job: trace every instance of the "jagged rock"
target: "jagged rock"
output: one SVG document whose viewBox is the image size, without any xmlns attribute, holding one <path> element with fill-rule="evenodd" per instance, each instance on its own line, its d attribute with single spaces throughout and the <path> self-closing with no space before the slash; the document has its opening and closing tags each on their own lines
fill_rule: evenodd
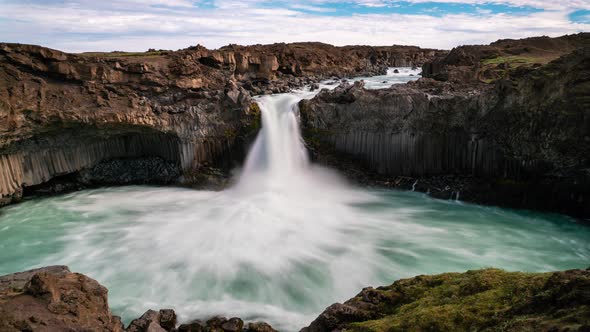
<svg viewBox="0 0 590 332">
<path fill-rule="evenodd" d="M 335 304 L 329 307 L 302 332 L 320 332 L 349 330 L 362 331 L 458 331 L 475 330 L 496 331 L 586 331 L 590 326 L 590 270 L 575 270 L 551 273 L 530 273 L 510 272 L 494 269 L 487 269 L 462 273 L 452 273 L 430 276 L 419 276 L 412 278 L 399 280 L 389 286 L 376 288 L 368 288 L 343 304 Z"/>
<path fill-rule="evenodd" d="M 171 331 L 176 327 L 177 319 L 176 312 L 175 314 L 174 310 L 168 309 L 163 309 L 158 313 L 160 313 L 160 317 L 159 322 L 160 326 L 167 331 Z"/>
<path fill-rule="evenodd" d="M 252 134 L 251 127 L 258 122 L 259 116 L 248 112 L 251 102 L 251 94 L 281 93 L 325 77 L 382 73 L 388 65 L 419 64 L 445 52 L 403 46 L 381 47 L 338 47 L 317 43 L 305 43 L 244 46 L 231 45 L 214 51 L 198 46 L 178 51 L 158 51 L 146 53 L 124 54 L 120 52 L 69 54 L 38 46 L 0 43 L 0 179 L 0 205 L 20 200 L 23 192 L 30 193 L 38 186 L 58 177 L 73 174 L 111 160 L 146 158 L 159 158 L 179 166 L 182 174 L 192 174 L 205 164 L 215 162 L 231 166 L 235 153 L 245 149 L 246 133 Z M 109 177 L 117 172 L 107 171 L 97 177 L 112 183 L 126 183 L 128 177 Z M 147 177 L 140 181 L 150 182 L 155 177 Z M 69 188 L 80 187 L 73 183 Z"/>
<path fill-rule="evenodd" d="M 158 312 L 153 310 L 149 310 L 145 313 L 139 318 L 133 320 L 127 328 L 125 332 L 171 332 L 175 330 L 176 324 L 176 315 L 174 311 L 170 309 L 163 309 Z"/>
<path fill-rule="evenodd" d="M 252 323 L 248 323 L 246 328 L 245 330 L 249 332 L 277 332 L 277 331 L 273 329 L 270 325 L 264 322 L 256 322 Z"/>
<path fill-rule="evenodd" d="M 234 317 L 225 322 L 221 325 L 222 329 L 227 332 L 241 332 L 243 328 L 244 324 L 242 320 L 239 318 Z"/>
<path fill-rule="evenodd" d="M 73 330 L 82 331 L 110 331 L 115 332 L 124 331 L 119 317 L 112 315 L 108 307 L 107 294 L 107 289 L 94 280 L 80 274 L 70 272 L 66 266 L 53 266 L 0 277 L 0 331 L 69 331 Z"/>
<path fill-rule="evenodd" d="M 199 332 L 206 331 L 206 324 L 199 320 L 196 320 L 186 324 L 181 324 L 178 329 L 178 332 Z"/>
<path fill-rule="evenodd" d="M 321 154 L 339 153 L 339 157 L 323 158 L 334 160 L 331 166 L 343 168 L 342 156 L 357 160 L 384 183 L 395 177 L 410 177 L 420 179 L 421 186 L 416 189 L 427 191 L 439 198 L 451 198 L 461 192 L 461 199 L 481 203 L 551 210 L 586 218 L 590 217 L 590 205 L 586 204 L 590 196 L 590 137 L 590 131 L 583 119 L 587 108 L 590 71 L 590 45 L 590 33 L 563 38 L 576 40 L 580 48 L 556 60 L 534 69 L 514 69 L 507 78 L 490 84 L 471 79 L 443 81 L 428 78 L 380 90 L 364 90 L 359 82 L 352 86 L 343 83 L 332 91 L 323 91 L 311 100 L 304 100 L 299 104 L 304 135 L 316 158 L 321 159 Z M 474 46 L 460 51 L 461 71 L 479 66 L 478 48 Z M 453 178 L 445 184 L 446 176 L 458 175 L 461 179 Z"/>
</svg>

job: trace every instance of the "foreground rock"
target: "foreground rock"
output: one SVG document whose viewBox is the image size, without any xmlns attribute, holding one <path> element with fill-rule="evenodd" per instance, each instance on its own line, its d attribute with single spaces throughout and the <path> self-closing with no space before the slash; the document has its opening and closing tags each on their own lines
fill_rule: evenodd
<svg viewBox="0 0 590 332">
<path fill-rule="evenodd" d="M 559 49 L 530 48 L 538 56 L 545 54 L 546 63 L 510 63 L 505 66 L 503 77 L 488 81 L 480 79 L 482 61 L 494 62 L 482 56 L 491 49 L 500 52 L 498 62 L 515 60 L 505 56 L 507 50 L 518 51 L 506 41 L 497 46 L 465 47 L 452 51 L 447 57 L 428 64 L 431 78 L 424 78 L 406 85 L 398 85 L 382 90 L 365 90 L 361 84 L 343 85 L 332 91 L 324 91 L 311 100 L 301 102 L 300 107 L 305 138 L 319 160 L 327 161 L 349 173 L 358 173 L 365 178 L 365 171 L 352 171 L 342 159 L 352 158 L 376 176 L 370 182 L 428 192 L 436 197 L 448 199 L 459 198 L 473 202 L 558 211 L 584 218 L 590 218 L 590 128 L 588 120 L 590 81 L 590 33 L 553 39 L 541 38 L 551 45 L 569 45 Z M 538 45 L 537 39 L 510 42 L 515 45 Z M 521 53 L 517 59 L 527 58 Z"/>
<path fill-rule="evenodd" d="M 198 320 L 178 326 L 176 313 L 172 310 L 166 309 L 157 311 L 149 310 L 140 317 L 132 321 L 125 330 L 119 317 L 112 315 L 108 305 L 107 289 L 94 280 L 84 275 L 72 272 L 65 266 L 52 266 L 0 277 L 0 332 L 21 331 L 45 331 L 49 332 L 62 331 L 149 332 L 207 332 L 211 331 L 222 332 L 277 332 L 269 325 L 262 322 L 245 323 L 239 318 L 214 317 L 204 322 Z"/>
<path fill-rule="evenodd" d="M 124 330 L 119 317 L 113 316 L 108 307 L 107 290 L 96 281 L 78 273 L 71 273 L 66 266 L 54 266 L 0 277 L 0 331 L 111 331 L 116 332 Z"/>
<path fill-rule="evenodd" d="M 511 273 L 494 269 L 487 269 L 462 273 L 450 273 L 432 276 L 421 276 L 397 281 L 389 286 L 376 288 L 366 288 L 355 297 L 342 304 L 335 304 L 329 307 L 302 332 L 316 332 L 349 330 L 354 331 L 553 331 L 590 331 L 590 270 L 575 270 L 551 273 Z"/>
<path fill-rule="evenodd" d="M 335 304 L 329 307 L 302 332 L 316 332 L 351 330 L 364 331 L 590 331 L 590 270 L 574 270 L 550 273 L 530 273 L 510 272 L 494 269 L 487 269 L 462 273 L 449 273 L 432 276 L 421 276 L 399 280 L 389 286 L 376 288 L 365 288 L 355 297 L 342 304 Z M 213 317 L 207 320 L 196 320 L 179 324 L 175 311 L 167 309 L 157 311 L 149 310 L 124 328 L 119 318 L 111 313 L 108 306 L 107 290 L 96 281 L 78 273 L 71 273 L 66 266 L 54 266 L 0 277 L 0 331 L 92 331 L 167 332 L 276 332 L 271 326 L 262 322 L 245 323 L 239 318 Z"/>
</svg>

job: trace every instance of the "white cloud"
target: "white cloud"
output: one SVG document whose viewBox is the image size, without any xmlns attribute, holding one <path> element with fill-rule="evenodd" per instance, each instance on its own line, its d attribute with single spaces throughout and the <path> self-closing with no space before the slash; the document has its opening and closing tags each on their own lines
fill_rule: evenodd
<svg viewBox="0 0 590 332">
<path fill-rule="evenodd" d="M 308 11 L 322 13 L 326 13 L 333 12 L 336 10 L 332 8 L 331 8 L 315 6 L 302 4 L 294 4 L 289 6 L 291 7 L 289 8 Z"/>
<path fill-rule="evenodd" d="M 224 0 L 216 2 L 221 8 L 206 10 L 196 8 L 188 9 L 189 3 L 182 0 L 175 1 L 176 6 L 164 8 L 145 7 L 140 10 L 121 10 L 120 6 L 129 6 L 132 0 L 119 0 L 119 6 L 94 6 L 84 3 L 69 6 L 0 4 L 0 27 L 0 40 L 27 43 L 34 43 L 73 52 L 97 50 L 102 51 L 121 50 L 140 51 L 151 48 L 177 49 L 197 44 L 213 48 L 232 43 L 246 44 L 306 41 L 319 41 L 337 45 L 356 44 L 386 45 L 401 44 L 447 49 L 462 44 L 484 44 L 503 38 L 518 38 L 542 35 L 555 36 L 583 31 L 590 31 L 590 24 L 570 22 L 568 10 L 548 11 L 524 15 L 494 14 L 487 12 L 438 16 L 389 14 L 381 15 L 326 16 L 307 14 L 297 11 L 296 4 L 282 8 L 253 8 L 252 4 L 258 0 L 244 0 L 239 2 Z M 153 4 L 160 4 L 164 0 L 148 0 Z M 323 0 L 315 0 L 316 5 Z"/>
</svg>

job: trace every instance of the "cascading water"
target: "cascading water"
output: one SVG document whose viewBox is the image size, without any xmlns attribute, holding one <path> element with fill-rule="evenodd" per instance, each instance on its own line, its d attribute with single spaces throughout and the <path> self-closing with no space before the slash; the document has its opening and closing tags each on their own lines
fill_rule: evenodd
<svg viewBox="0 0 590 332">
<path fill-rule="evenodd" d="M 252 148 L 236 185 L 221 192 L 139 186 L 91 190 L 55 197 L 32 200 L 4 209 L 0 219 L 0 275 L 45 265 L 65 264 L 96 279 L 109 288 L 109 300 L 113 311 L 128 321 L 149 309 L 173 307 L 183 320 L 208 318 L 213 315 L 238 316 L 248 320 L 264 320 L 280 330 L 295 331 L 306 325 L 330 304 L 350 298 L 369 285 L 384 285 L 402 277 L 494 266 L 510 270 L 543 271 L 585 267 L 590 259 L 590 230 L 565 217 L 430 199 L 419 193 L 357 188 L 348 185 L 332 172 L 309 163 L 299 130 L 296 105 L 298 100 L 313 96 L 312 92 L 299 91 L 295 93 L 260 97 L 258 102 L 262 111 L 263 127 Z M 407 72 L 368 79 L 368 87 L 410 79 Z"/>
<path fill-rule="evenodd" d="M 241 180 L 247 181 L 253 177 L 263 177 L 266 183 L 281 183 L 296 175 L 303 176 L 309 163 L 308 157 L 300 133 L 297 116 L 295 110 L 297 102 L 302 99 L 299 95 L 293 94 L 278 95 L 262 97 L 258 101 L 261 112 L 263 126 L 247 158 Z"/>
</svg>

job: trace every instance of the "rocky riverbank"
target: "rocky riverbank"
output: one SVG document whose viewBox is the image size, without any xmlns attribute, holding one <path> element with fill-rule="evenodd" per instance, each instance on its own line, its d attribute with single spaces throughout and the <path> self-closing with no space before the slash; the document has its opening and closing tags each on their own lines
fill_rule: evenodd
<svg viewBox="0 0 590 332">
<path fill-rule="evenodd" d="M 317 43 L 307 43 L 243 46 L 231 45 L 214 51 L 199 46 L 177 51 L 152 50 L 144 53 L 128 53 L 122 52 L 69 54 L 39 46 L 1 43 L 0 52 L 0 205 L 16 201 L 25 193 L 49 193 L 101 184 L 157 183 L 192 183 L 192 179 L 203 180 L 209 168 L 228 169 L 243 161 L 247 145 L 260 126 L 260 113 L 252 99 L 254 95 L 284 92 L 326 78 L 377 74 L 382 73 L 390 66 L 418 66 L 446 52 L 405 46 L 377 47 L 338 47 Z"/>
<path fill-rule="evenodd" d="M 390 286 L 364 289 L 358 295 L 342 304 L 333 304 L 301 332 L 340 331 L 344 330 L 365 331 L 465 331 L 469 330 L 498 331 L 590 331 L 590 270 L 576 270 L 548 273 L 524 273 L 487 269 L 462 273 L 449 273 L 432 276 L 421 276 L 397 281 Z M 70 272 L 66 266 L 53 266 L 0 277 L 0 331 L 66 331 L 189 332 L 275 332 L 271 326 L 262 322 L 245 322 L 239 318 L 212 317 L 204 321 L 196 320 L 180 323 L 175 312 L 171 309 L 151 310 L 134 320 L 125 328 L 118 317 L 112 314 L 108 305 L 108 291 L 96 281 L 84 275 Z"/>
<path fill-rule="evenodd" d="M 482 203 L 556 211 L 584 218 L 590 218 L 590 130 L 588 96 L 590 89 L 590 33 L 552 39 L 545 37 L 514 41 L 500 41 L 488 46 L 471 46 L 454 49 L 446 56 L 424 64 L 425 79 L 381 90 L 365 90 L 361 82 L 350 85 L 344 84 L 332 91 L 323 91 L 313 99 L 301 101 L 300 106 L 304 135 L 317 160 L 337 166 L 347 174 L 358 175 L 364 182 L 427 192 L 438 198 L 460 199 Z"/>
</svg>

